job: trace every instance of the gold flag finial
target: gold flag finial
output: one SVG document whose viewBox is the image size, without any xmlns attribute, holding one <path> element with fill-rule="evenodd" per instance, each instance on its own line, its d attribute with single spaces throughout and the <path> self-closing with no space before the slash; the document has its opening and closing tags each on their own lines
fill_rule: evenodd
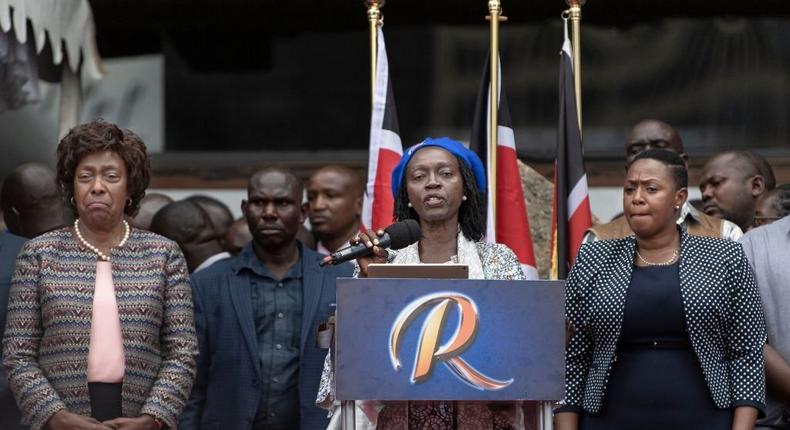
<svg viewBox="0 0 790 430">
<path fill-rule="evenodd" d="M 507 21 L 507 17 L 502 15 L 502 11 L 501 2 L 498 0 L 488 0 L 488 8 L 489 14 L 486 18 L 486 20 L 490 21 L 492 16 L 496 15 L 499 22 Z"/>
<path fill-rule="evenodd" d="M 381 25 L 381 13 L 380 9 L 384 6 L 386 0 L 364 0 L 363 2 L 367 8 L 367 12 L 368 20 L 376 25 Z"/>
<path fill-rule="evenodd" d="M 586 0 L 565 0 L 569 6 L 566 16 L 571 20 L 571 40 L 573 61 L 574 79 L 574 91 L 576 99 L 577 116 L 580 134 L 582 130 L 582 96 L 581 73 L 582 75 L 580 38 L 582 14 L 581 7 L 586 4 Z"/>
<path fill-rule="evenodd" d="M 378 27 L 382 25 L 382 19 L 381 8 L 385 5 L 385 0 L 362 0 L 367 9 L 367 16 L 369 24 L 370 52 L 370 60 L 371 64 L 370 69 L 371 99 L 371 107 L 375 101 L 377 66 Z"/>
</svg>

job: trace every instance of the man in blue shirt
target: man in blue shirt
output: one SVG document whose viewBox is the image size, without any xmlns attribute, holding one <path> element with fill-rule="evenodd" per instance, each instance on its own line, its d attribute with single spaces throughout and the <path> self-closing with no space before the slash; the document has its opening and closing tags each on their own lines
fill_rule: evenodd
<svg viewBox="0 0 790 430">
<path fill-rule="evenodd" d="M 326 352 L 315 347 L 315 335 L 319 324 L 327 320 L 334 310 L 336 277 L 352 276 L 352 268 L 349 264 L 320 269 L 321 256 L 296 240 L 296 235 L 305 218 L 305 207 L 302 203 L 303 184 L 291 171 L 275 168 L 256 172 L 248 183 L 248 199 L 242 202 L 242 210 L 254 239 L 235 257 L 217 263 L 192 277 L 196 325 L 200 350 L 196 383 L 181 422 L 184 430 L 217 428 L 248 429 L 319 429 L 327 426 L 326 412 L 314 406 Z"/>
</svg>

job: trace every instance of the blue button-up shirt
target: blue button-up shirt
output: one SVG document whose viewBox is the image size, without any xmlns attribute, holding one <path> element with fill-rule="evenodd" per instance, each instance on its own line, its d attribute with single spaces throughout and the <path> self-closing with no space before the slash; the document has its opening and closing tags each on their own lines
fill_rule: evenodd
<svg viewBox="0 0 790 430">
<path fill-rule="evenodd" d="M 251 287 L 251 302 L 254 316 L 259 362 L 264 380 L 261 385 L 261 401 L 255 419 L 253 429 L 283 429 L 298 428 L 299 413 L 300 409 L 298 383 L 303 298 L 302 279 L 302 253 L 299 247 L 299 257 L 282 278 L 278 279 L 257 257 L 250 243 L 240 254 L 242 265 L 240 271 L 248 271 Z"/>
</svg>

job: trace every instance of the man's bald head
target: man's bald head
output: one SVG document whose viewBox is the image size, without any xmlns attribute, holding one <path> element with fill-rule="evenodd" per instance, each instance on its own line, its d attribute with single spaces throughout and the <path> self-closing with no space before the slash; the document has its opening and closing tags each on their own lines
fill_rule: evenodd
<svg viewBox="0 0 790 430">
<path fill-rule="evenodd" d="M 183 248 L 188 244 L 195 243 L 199 243 L 211 240 L 213 234 L 210 220 L 204 210 L 197 204 L 191 201 L 185 200 L 173 202 L 165 206 L 154 215 L 150 226 L 150 230 L 155 233 L 159 234 L 176 242 Z"/>
<path fill-rule="evenodd" d="M 140 229 L 149 230 L 153 218 L 158 211 L 167 205 L 173 202 L 173 199 L 166 195 L 158 193 L 147 193 L 140 202 L 138 213 L 131 221 L 131 225 Z"/>
<path fill-rule="evenodd" d="M 705 165 L 710 165 L 716 163 L 728 165 L 741 174 L 743 178 L 760 176 L 762 179 L 765 190 L 773 190 L 776 186 L 776 179 L 771 165 L 764 157 L 759 154 L 752 151 L 744 150 L 728 150 L 715 154 Z"/>
<path fill-rule="evenodd" d="M 757 204 L 765 192 L 774 188 L 776 183 L 773 171 L 770 165 L 762 156 L 750 151 L 730 150 L 718 154 L 711 158 L 704 166 L 700 183 L 700 188 L 706 214 L 734 222 L 745 231 L 752 227 Z"/>
<path fill-rule="evenodd" d="M 262 169 L 254 173 L 248 182 L 248 196 L 250 195 L 263 184 L 275 181 L 287 185 L 291 193 L 294 193 L 294 196 L 298 195 L 298 201 L 302 200 L 304 186 L 302 180 L 298 177 L 289 169 L 282 167 L 276 166 Z"/>
<path fill-rule="evenodd" d="M 157 212 L 152 219 L 150 230 L 176 242 L 183 252 L 190 273 L 194 272 L 198 267 L 210 257 L 221 252 L 220 244 L 215 235 L 209 216 L 201 206 L 193 201 L 187 200 L 182 200 L 170 203 Z"/>
<path fill-rule="evenodd" d="M 231 211 L 223 202 L 213 197 L 205 195 L 193 195 L 183 199 L 198 204 L 206 213 L 210 220 L 217 239 L 221 239 L 234 219 Z"/>
<path fill-rule="evenodd" d="M 55 172 L 47 166 L 39 163 L 26 163 L 18 167 L 10 174 L 6 178 L 0 191 L 0 207 L 3 211 L 5 220 L 10 232 L 20 236 L 31 238 L 48 231 L 67 225 L 73 220 L 73 216 L 63 200 L 56 184 Z"/>
<path fill-rule="evenodd" d="M 677 130 L 667 123 L 659 120 L 647 119 L 639 122 L 634 126 L 628 134 L 625 142 L 626 160 L 626 164 L 630 163 L 636 155 L 647 149 L 665 149 L 673 151 L 677 153 L 685 160 L 687 160 L 683 142 Z"/>
</svg>

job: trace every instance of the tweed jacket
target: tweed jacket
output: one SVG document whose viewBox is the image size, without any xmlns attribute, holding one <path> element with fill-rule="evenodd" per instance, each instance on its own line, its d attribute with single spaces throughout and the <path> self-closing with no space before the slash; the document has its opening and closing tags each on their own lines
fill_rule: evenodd
<svg viewBox="0 0 790 430">
<path fill-rule="evenodd" d="M 748 405 L 763 411 L 765 400 L 765 378 L 762 348 L 766 340 L 766 327 L 758 289 L 754 277 L 740 243 L 723 239 L 690 235 L 679 229 L 681 236 L 679 271 L 680 287 L 687 332 L 712 398 L 718 409 Z M 558 411 L 569 411 L 597 413 L 601 408 L 623 323 L 627 291 L 631 279 L 636 241 L 634 235 L 621 239 L 597 241 L 583 245 L 566 283 L 566 316 L 574 333 L 566 351 L 566 379 L 565 396 Z"/>
<path fill-rule="evenodd" d="M 91 415 L 87 376 L 87 368 L 97 256 L 78 242 L 69 228 L 63 228 L 40 236 L 26 243 L 18 258 L 10 293 L 3 350 L 3 362 L 11 388 L 23 413 L 23 422 L 33 430 L 40 430 L 54 413 L 64 409 L 83 415 Z M 183 255 L 175 243 L 147 231 L 132 229 L 127 242 L 121 247 L 113 248 L 111 254 L 112 271 L 125 354 L 125 371 L 122 387 L 122 414 L 127 417 L 149 414 L 159 418 L 172 429 L 177 429 L 178 418 L 188 398 L 195 374 L 197 349 L 189 276 Z"/>
</svg>

